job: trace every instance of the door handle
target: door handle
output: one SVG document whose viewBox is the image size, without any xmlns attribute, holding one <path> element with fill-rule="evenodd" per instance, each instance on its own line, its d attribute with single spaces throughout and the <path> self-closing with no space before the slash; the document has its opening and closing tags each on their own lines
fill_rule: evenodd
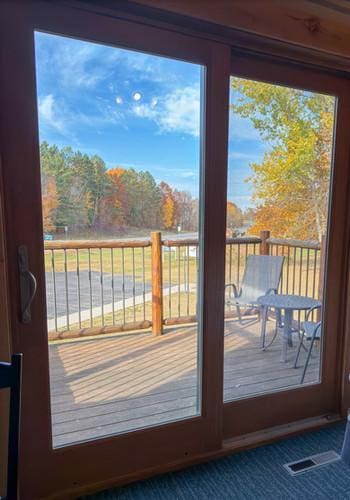
<svg viewBox="0 0 350 500">
<path fill-rule="evenodd" d="M 26 245 L 21 245 L 18 249 L 18 262 L 19 268 L 20 290 L 20 319 L 22 323 L 29 323 L 31 320 L 31 305 L 36 293 L 37 287 L 37 282 L 35 277 L 29 269 L 28 251 Z"/>
</svg>

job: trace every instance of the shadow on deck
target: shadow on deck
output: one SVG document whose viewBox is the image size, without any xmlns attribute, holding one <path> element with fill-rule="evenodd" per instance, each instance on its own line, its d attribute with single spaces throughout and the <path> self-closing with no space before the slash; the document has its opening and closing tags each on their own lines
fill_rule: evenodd
<svg viewBox="0 0 350 500">
<path fill-rule="evenodd" d="M 153 337 L 150 332 L 124 335 L 118 335 L 51 344 L 49 348 L 53 439 L 54 447 L 65 445 L 180 419 L 198 414 L 197 373 L 197 329 L 194 325 L 168 329 L 162 337 Z M 226 321 L 225 333 L 224 400 L 227 401 L 299 385 L 306 352 L 301 353 L 298 370 L 293 368 L 297 343 L 297 334 L 294 340 L 294 346 L 289 348 L 287 364 L 280 361 L 282 331 L 278 335 L 276 340 L 265 352 L 259 349 L 260 322 L 247 319 L 242 326 L 235 320 Z M 314 355 L 311 359 L 304 383 L 318 382 L 319 372 L 319 350 L 315 348 Z M 270 321 L 269 328 L 273 329 L 274 323 Z"/>
</svg>

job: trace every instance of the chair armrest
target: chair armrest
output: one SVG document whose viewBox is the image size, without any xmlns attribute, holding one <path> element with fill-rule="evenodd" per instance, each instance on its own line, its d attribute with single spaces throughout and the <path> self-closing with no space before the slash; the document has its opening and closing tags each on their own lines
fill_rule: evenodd
<svg viewBox="0 0 350 500">
<path fill-rule="evenodd" d="M 225 285 L 225 290 L 228 287 L 232 287 L 233 289 L 235 299 L 236 298 L 240 296 L 241 292 L 241 290 L 239 294 L 237 288 L 237 287 L 234 283 L 230 283 Z"/>
<path fill-rule="evenodd" d="M 307 310 L 305 318 L 305 321 L 308 321 L 310 314 L 312 314 L 313 311 L 321 308 L 321 305 L 317 305 L 315 306 L 314 306 Z"/>
<path fill-rule="evenodd" d="M 271 288 L 267 290 L 266 295 L 269 295 L 273 293 L 273 294 L 277 294 L 278 292 L 279 291 L 275 288 Z"/>
</svg>

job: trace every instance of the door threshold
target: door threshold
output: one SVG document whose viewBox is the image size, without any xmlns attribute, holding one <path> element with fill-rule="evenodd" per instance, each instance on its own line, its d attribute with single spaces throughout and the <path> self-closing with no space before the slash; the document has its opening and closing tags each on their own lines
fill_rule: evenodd
<svg viewBox="0 0 350 500">
<path fill-rule="evenodd" d="M 96 493 L 104 490 L 122 486 L 169 472 L 173 472 L 202 463 L 221 458 L 228 455 L 271 443 L 275 441 L 294 436 L 304 432 L 314 431 L 341 421 L 345 418 L 338 414 L 328 414 L 298 421 L 251 433 L 237 437 L 224 440 L 221 448 L 177 461 L 148 468 L 123 476 L 101 482 L 97 484 L 89 485 L 59 492 L 50 496 L 49 499 L 73 498 L 83 495 Z"/>
<path fill-rule="evenodd" d="M 305 419 L 261 430 L 232 438 L 228 438 L 223 440 L 222 450 L 228 453 L 232 452 L 236 452 L 270 443 L 283 438 L 291 437 L 300 433 L 318 429 L 323 427 L 343 420 L 342 416 L 338 414 L 326 414 L 319 416 Z"/>
</svg>

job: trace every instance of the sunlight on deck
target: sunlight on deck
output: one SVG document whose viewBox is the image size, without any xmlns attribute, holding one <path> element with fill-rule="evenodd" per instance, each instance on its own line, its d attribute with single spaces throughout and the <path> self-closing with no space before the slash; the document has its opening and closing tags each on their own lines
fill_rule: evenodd
<svg viewBox="0 0 350 500">
<path fill-rule="evenodd" d="M 54 447 L 167 422 L 198 414 L 197 385 L 197 332 L 195 325 L 168 329 L 162 337 L 153 337 L 150 332 L 105 337 L 51 344 L 50 353 L 51 397 Z M 236 320 L 226 321 L 225 335 L 224 400 L 230 400 L 298 385 L 306 353 L 302 352 L 298 369 L 293 369 L 297 340 L 289 350 L 287 363 L 280 363 L 281 343 L 281 332 L 272 346 L 265 351 L 259 349 L 260 322 L 247 319 L 242 326 Z M 317 348 L 309 366 L 305 383 L 318 381 L 319 352 Z M 269 325 L 270 330 L 275 326 L 272 320 Z"/>
</svg>

